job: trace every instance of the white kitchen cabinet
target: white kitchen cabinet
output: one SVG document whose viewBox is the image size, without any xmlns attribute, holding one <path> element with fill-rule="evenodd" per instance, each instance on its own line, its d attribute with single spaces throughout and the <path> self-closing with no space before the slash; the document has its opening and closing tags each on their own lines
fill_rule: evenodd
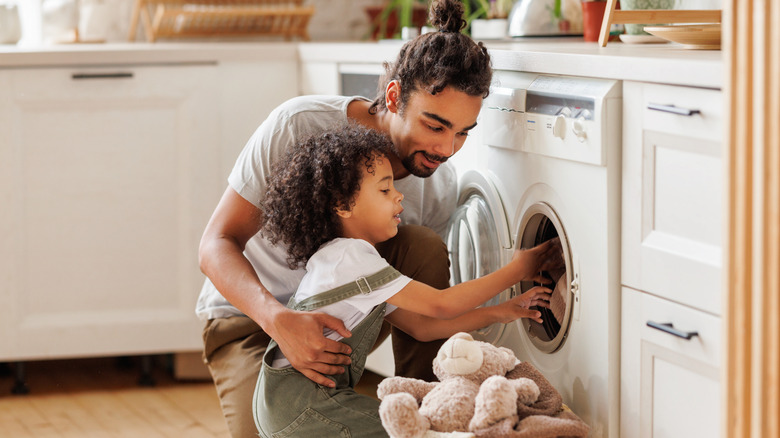
<svg viewBox="0 0 780 438">
<path fill-rule="evenodd" d="M 0 142 L 0 180 L 4 212 L 0 221 L 3 237 L 0 267 L 5 328 L 0 347 L 0 360 L 11 360 L 159 352 L 200 349 L 200 324 L 193 311 L 202 277 L 197 265 L 197 246 L 204 226 L 219 195 L 217 94 L 215 65 L 188 65 L 184 66 L 134 66 L 0 70 L 3 132 Z"/>
<path fill-rule="evenodd" d="M 720 91 L 716 90 L 631 82 L 624 82 L 623 97 L 622 251 L 621 394 L 621 437 L 636 438 L 720 435 L 720 421 L 713 417 L 720 411 L 721 269 L 722 245 L 722 104 Z"/>
<path fill-rule="evenodd" d="M 197 248 L 204 226 L 226 186 L 227 173 L 251 133 L 276 105 L 297 94 L 297 68 L 293 58 L 279 63 L 232 63 L 202 62 L 175 64 L 0 69 L 0 204 L 0 304 L 6 316 L 0 320 L 0 361 L 200 350 L 202 323 L 195 316 L 193 308 L 204 278 L 198 269 Z"/>
<path fill-rule="evenodd" d="M 629 288 L 623 288 L 622 297 L 621 368 L 621 437 L 661 438 L 670 437 L 720 437 L 720 385 L 719 381 L 721 349 L 721 321 L 719 317 Z M 649 326 L 668 327 L 674 334 Z M 684 339 L 694 333 L 690 339 Z"/>
<path fill-rule="evenodd" d="M 722 98 L 721 91 L 642 83 L 624 82 L 623 179 L 622 281 L 624 285 L 647 292 L 715 314 L 721 314 L 721 288 L 723 169 L 721 150 L 723 133 Z"/>
</svg>

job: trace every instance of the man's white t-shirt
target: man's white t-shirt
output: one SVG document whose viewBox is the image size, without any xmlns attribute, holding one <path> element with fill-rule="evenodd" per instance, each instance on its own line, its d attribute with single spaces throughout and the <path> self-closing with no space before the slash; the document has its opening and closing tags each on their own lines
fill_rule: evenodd
<svg viewBox="0 0 780 438">
<path fill-rule="evenodd" d="M 372 245 L 363 239 L 337 238 L 323 245 L 307 262 L 306 272 L 295 295 L 298 302 L 316 295 L 356 281 L 361 277 L 367 277 L 389 266 Z M 386 301 L 402 289 L 412 280 L 408 277 L 403 275 L 377 288 L 372 289 L 370 293 L 357 295 L 316 309 L 316 311 L 326 313 L 342 320 L 348 330 L 352 330 L 378 305 Z M 278 349 L 273 364 L 276 369 L 290 365 Z M 335 330 L 325 329 L 324 336 L 337 341 L 343 338 Z M 397 307 L 387 304 L 386 315 L 393 311 Z"/>
<path fill-rule="evenodd" d="M 361 97 L 325 96 L 302 96 L 291 99 L 276 108 L 254 133 L 239 156 L 228 179 L 229 186 L 250 203 L 259 208 L 264 198 L 271 169 L 287 148 L 314 134 L 348 123 L 347 105 L 354 100 L 367 100 Z M 395 187 L 404 194 L 402 220 L 401 225 L 411 224 L 428 226 L 444 238 L 450 217 L 456 205 L 456 189 L 457 181 L 454 168 L 448 163 L 443 163 L 431 177 L 419 178 L 411 175 L 394 182 Z M 290 270 L 286 261 L 287 255 L 285 246 L 274 246 L 258 233 L 247 242 L 244 254 L 251 263 L 262 283 L 280 302 L 286 304 L 304 276 L 305 269 Z M 243 315 L 219 293 L 210 280 L 206 279 L 197 302 L 196 313 L 202 320 Z"/>
</svg>

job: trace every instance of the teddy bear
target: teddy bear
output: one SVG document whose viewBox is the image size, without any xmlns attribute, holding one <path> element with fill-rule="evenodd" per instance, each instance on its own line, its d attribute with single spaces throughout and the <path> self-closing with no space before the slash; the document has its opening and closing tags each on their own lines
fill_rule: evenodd
<svg viewBox="0 0 780 438">
<path fill-rule="evenodd" d="M 509 418 L 516 417 L 519 405 L 533 405 L 541 392 L 533 380 L 526 378 L 508 379 L 504 376 L 517 365 L 518 360 L 510 349 L 475 340 L 469 333 L 456 333 L 443 344 L 433 362 L 433 370 L 440 382 L 430 382 L 404 377 L 392 377 L 384 379 L 377 388 L 377 394 L 381 401 L 379 411 L 382 423 L 389 435 L 394 438 L 419 438 L 425 436 L 444 436 L 443 433 L 453 433 L 447 436 L 472 436 L 458 434 L 487 428 Z"/>
</svg>

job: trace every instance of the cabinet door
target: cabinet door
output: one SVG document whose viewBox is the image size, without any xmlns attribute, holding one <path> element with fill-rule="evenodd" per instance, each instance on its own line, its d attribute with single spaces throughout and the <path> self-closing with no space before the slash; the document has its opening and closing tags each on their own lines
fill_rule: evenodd
<svg viewBox="0 0 780 438">
<path fill-rule="evenodd" d="M 624 91 L 622 244 L 622 284 L 716 314 L 721 312 L 722 205 L 723 187 L 721 149 L 723 129 L 721 92 L 714 90 L 625 82 Z"/>
<path fill-rule="evenodd" d="M 201 349 L 201 324 L 194 315 L 194 307 L 203 279 L 198 267 L 197 252 L 199 238 L 220 193 L 217 137 L 215 65 L 189 65 L 74 69 L 7 70 L 0 73 L 0 107 L 4 129 L 0 141 L 0 196 L 3 204 L 0 227 L 3 243 L 0 255 L 0 286 L 6 326 L 0 346 L 0 359 L 26 359 L 92 355 L 146 353 Z"/>
<path fill-rule="evenodd" d="M 621 438 L 701 437 L 720 437 L 720 421 L 717 415 L 720 409 L 720 395 L 719 372 L 721 325 L 719 317 L 624 287 L 622 295 L 621 372 Z M 690 332 L 698 333 L 690 339 L 679 337 Z M 677 335 L 663 331 L 666 327 L 678 331 Z M 648 323 L 660 328 L 652 328 Z"/>
</svg>

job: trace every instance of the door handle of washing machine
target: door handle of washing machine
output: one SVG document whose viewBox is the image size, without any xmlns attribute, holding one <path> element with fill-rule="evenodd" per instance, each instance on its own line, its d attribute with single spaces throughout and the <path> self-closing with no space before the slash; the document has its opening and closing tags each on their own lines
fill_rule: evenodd
<svg viewBox="0 0 780 438">
<path fill-rule="evenodd" d="M 697 109 L 693 109 L 678 107 L 674 105 L 667 105 L 651 103 L 648 103 L 647 109 L 652 110 L 687 116 L 692 116 L 696 114 L 700 114 L 702 112 Z"/>
<path fill-rule="evenodd" d="M 694 331 L 689 331 L 689 332 L 678 330 L 674 328 L 672 323 L 659 323 L 652 321 L 647 321 L 647 326 L 684 339 L 689 340 L 694 337 L 698 336 L 698 332 Z"/>
</svg>

